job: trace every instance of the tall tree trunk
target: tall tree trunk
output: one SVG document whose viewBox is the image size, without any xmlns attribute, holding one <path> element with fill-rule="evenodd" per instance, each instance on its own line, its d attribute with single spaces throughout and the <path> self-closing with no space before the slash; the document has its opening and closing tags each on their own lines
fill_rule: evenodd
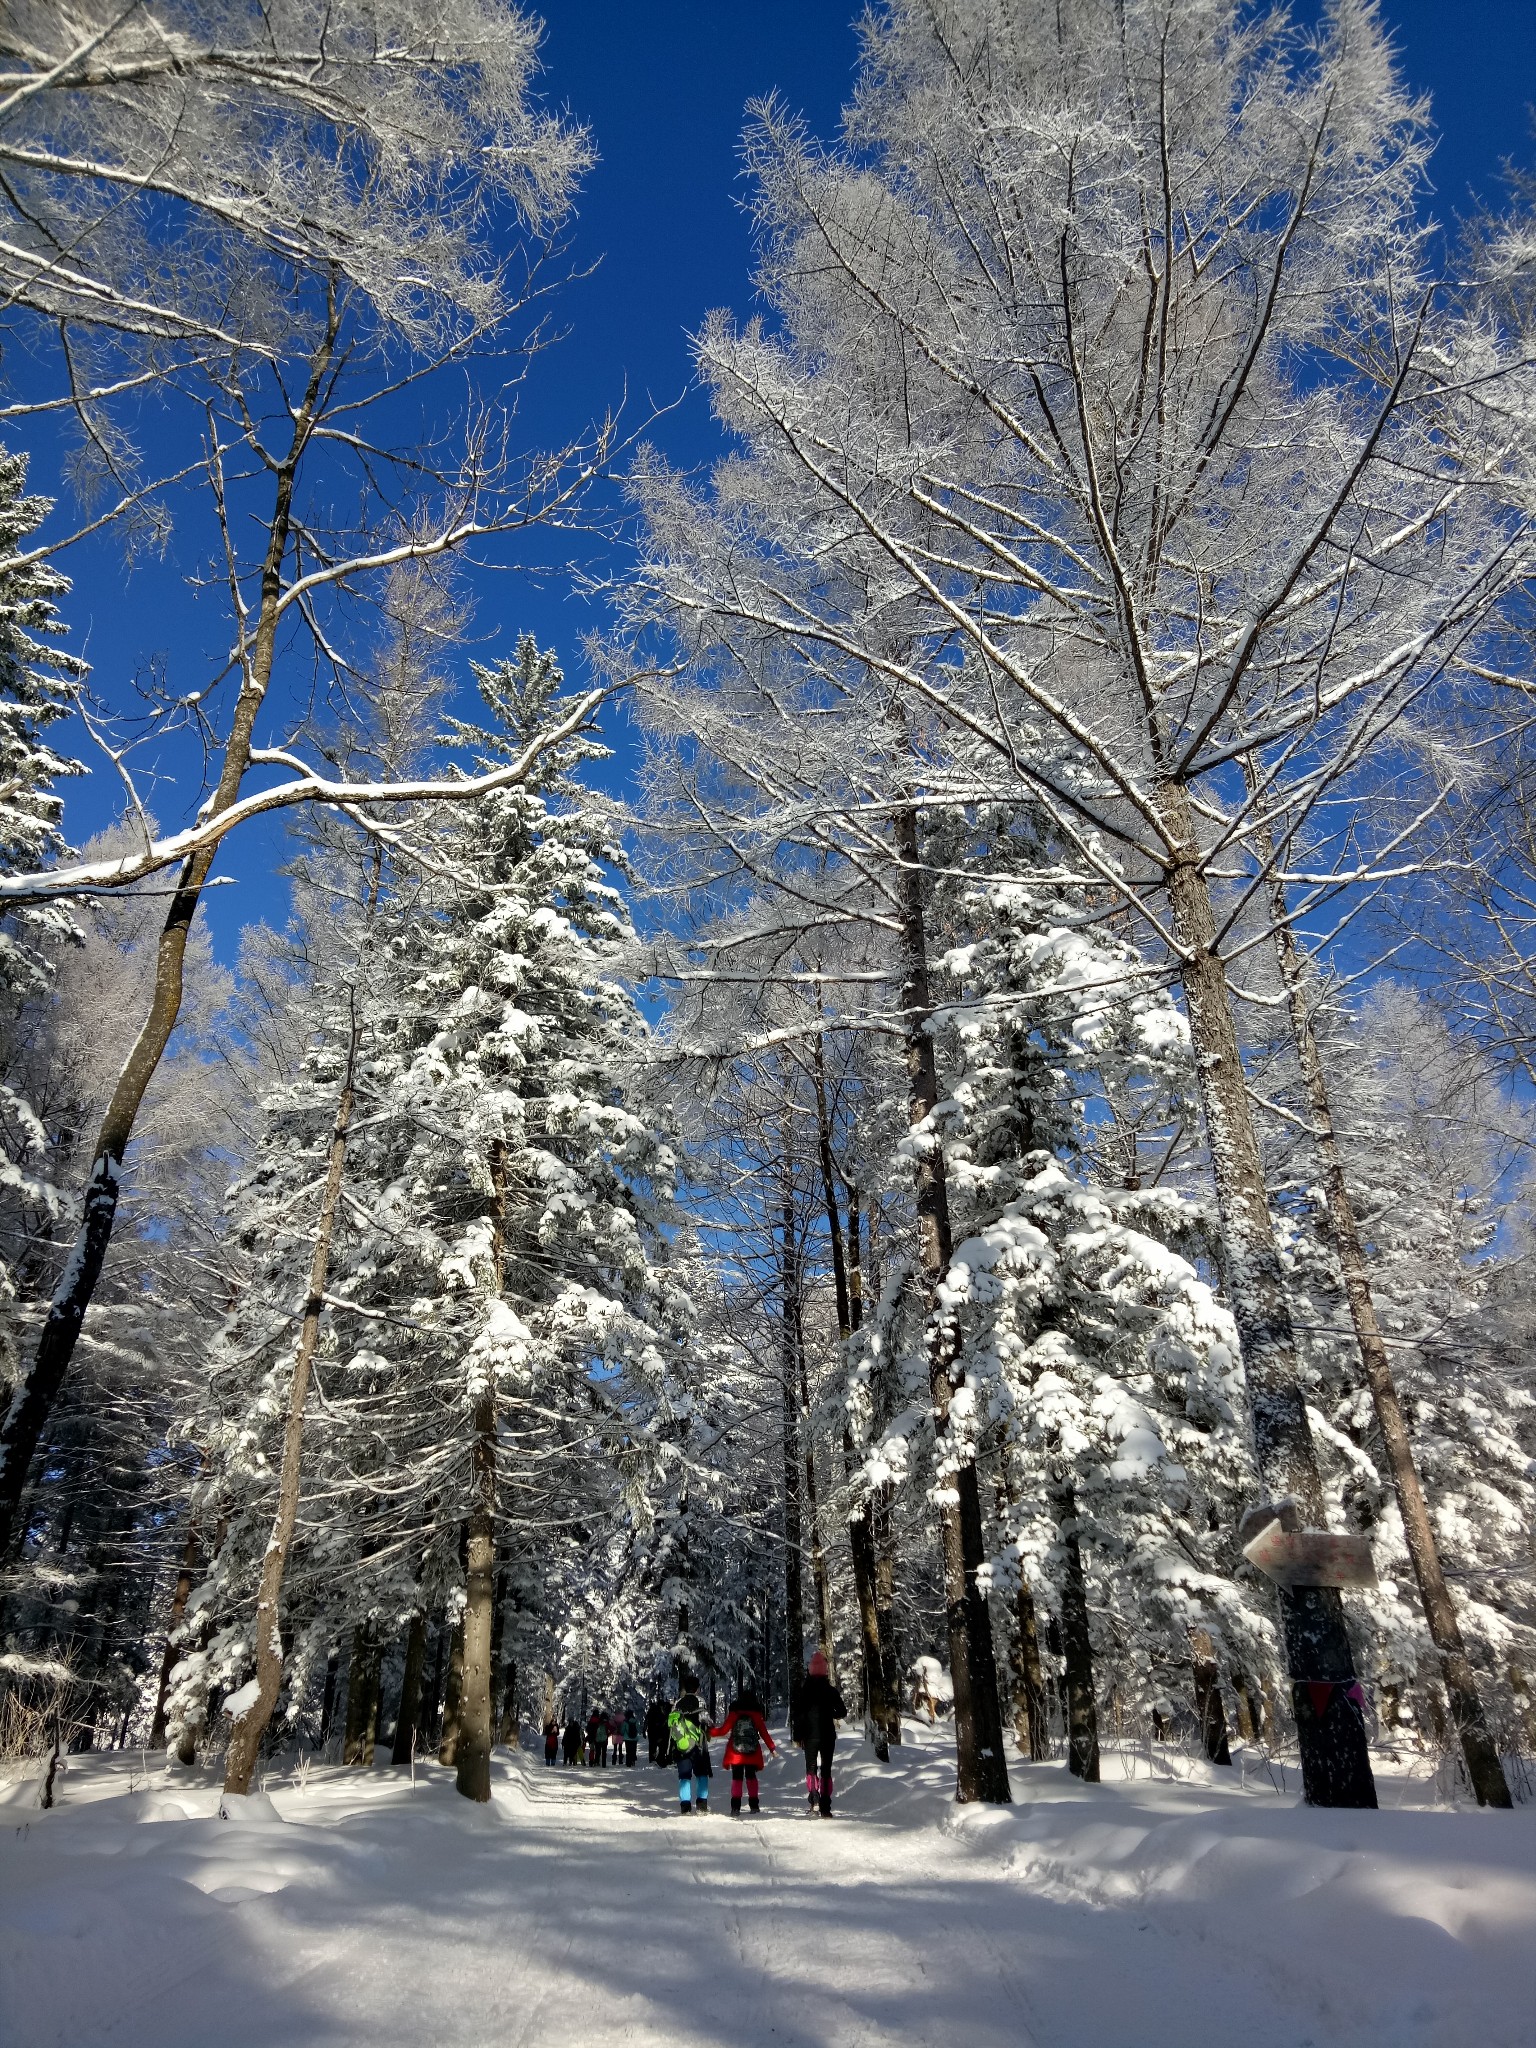
<svg viewBox="0 0 1536 2048">
<path fill-rule="evenodd" d="M 181 1009 L 186 948 L 202 892 L 219 849 L 215 844 L 191 855 L 182 867 L 159 939 L 150 1011 L 119 1076 L 99 1129 L 74 1246 L 50 1305 L 35 1353 L 0 1423 L 0 1556 L 7 1550 L 36 1448 L 72 1359 L 83 1321 L 101 1274 L 115 1222 L 126 1153 L 140 1107 L 176 1025 Z M 306 392 L 294 415 L 289 447 L 274 473 L 274 494 L 256 616 L 220 774 L 207 811 L 215 817 L 235 804 L 250 763 L 255 721 L 270 685 L 282 599 L 282 568 L 291 540 L 295 478 L 314 425 L 314 409 L 336 348 L 340 308 L 333 302 L 325 334 L 312 359 Z"/>
<path fill-rule="evenodd" d="M 1057 1487 L 1058 1538 L 1062 1546 L 1064 1565 L 1061 1592 L 1061 1624 L 1067 1706 L 1069 1772 L 1087 1782 L 1099 1782 L 1100 1770 L 1095 1687 L 1090 1628 L 1074 1491 L 1069 1481 L 1059 1481 Z"/>
<path fill-rule="evenodd" d="M 335 1710 L 339 1659 L 338 1651 L 333 1648 L 328 1652 L 325 1681 L 322 1698 L 321 1720 L 319 1734 L 319 1748 L 323 1751 L 329 1739 Z"/>
<path fill-rule="evenodd" d="M 377 1732 L 382 1649 L 375 1624 L 368 1622 L 355 1628 L 349 1670 L 343 1762 L 349 1766 L 369 1768 L 373 1764 Z"/>
<path fill-rule="evenodd" d="M 284 1662 L 280 1629 L 282 1592 L 300 1496 L 304 1414 L 328 1275 L 335 1216 L 341 1191 L 354 1097 L 354 1072 L 360 1033 L 354 994 L 348 1039 L 319 1215 L 313 1246 L 308 1290 L 292 1374 L 273 1527 L 263 1559 L 257 1598 L 255 1632 L 258 1696 L 251 1706 L 234 1724 L 227 1755 L 224 1792 L 247 1794 L 259 1750 L 279 1694 Z"/>
<path fill-rule="evenodd" d="M 979 1487 L 974 1458 L 966 1455 L 954 1463 L 943 1486 L 939 1511 L 957 1748 L 957 1797 L 1004 1804 L 1010 1797 L 989 1606 L 979 1578 L 985 1558 Z M 938 1099 L 916 809 L 905 805 L 894 818 L 901 910 L 904 977 L 902 1005 L 907 1057 L 909 1122 L 914 1129 L 929 1123 Z M 937 1458 L 942 1472 L 949 1446 L 951 1402 L 958 1386 L 952 1376 L 953 1337 L 940 1312 L 937 1297 L 953 1257 L 946 1174 L 940 1138 L 930 1129 L 917 1150 L 915 1168 L 918 1241 L 927 1302 L 927 1347 Z"/>
<path fill-rule="evenodd" d="M 438 1754 L 440 1764 L 451 1767 L 456 1765 L 460 1736 L 464 1659 L 464 1622 L 462 1612 L 454 1620 L 451 1632 L 446 1689 Z"/>
<path fill-rule="evenodd" d="M 1040 1652 L 1038 1621 L 1033 1595 L 1027 1579 L 1021 1573 L 1015 1608 L 1020 1647 L 1020 1687 L 1022 1714 L 1016 1738 L 1032 1762 L 1046 1761 L 1050 1754 L 1048 1701 Z"/>
<path fill-rule="evenodd" d="M 184 1617 L 192 1586 L 198 1551 L 198 1536 L 195 1522 L 189 1522 L 168 1625 L 157 1689 L 156 1701 L 148 1747 L 155 1752 L 166 1747 L 167 1725 L 166 1708 L 171 1674 L 177 1660 L 175 1637 Z"/>
<path fill-rule="evenodd" d="M 433 1664 L 430 1673 L 425 1679 L 418 1720 L 422 1750 L 436 1746 L 439 1736 L 439 1721 L 443 1702 L 445 1679 L 445 1653 L 452 1626 L 444 1620 L 439 1623 L 435 1631 Z"/>
<path fill-rule="evenodd" d="M 489 1801 L 493 1724 L 491 1647 L 496 1549 L 495 1531 L 498 1407 L 494 1377 L 490 1374 L 474 1408 L 471 1477 L 471 1494 L 466 1565 L 466 1600 L 461 1629 L 461 1680 L 458 1739 L 455 1752 L 456 1784 L 460 1794 L 482 1803 Z M 492 1250 L 495 1295 L 502 1293 L 509 1161 L 505 1142 L 498 1137 L 490 1151 Z"/>
<path fill-rule="evenodd" d="M 1293 1497 L 1309 1527 L 1326 1527 L 1324 1494 L 1299 1378 L 1292 1317 L 1273 1226 L 1230 996 L 1188 792 L 1182 785 L 1166 781 L 1158 787 L 1169 845 L 1168 889 L 1221 1222 L 1231 1305 L 1239 1336 L 1258 1467 L 1271 1498 Z M 1301 1756 L 1304 1799 L 1318 1806 L 1375 1807 L 1376 1798 L 1363 1719 L 1348 1696 L 1356 1676 L 1341 1597 L 1336 1588 L 1276 1588 Z"/>
<path fill-rule="evenodd" d="M 862 1322 L 862 1294 L 857 1193 L 850 1188 L 848 1200 L 848 1247 L 844 1240 L 825 1082 L 824 1048 L 819 1033 L 813 1048 L 813 1075 L 818 1132 L 818 1154 L 827 1222 L 839 1331 L 846 1366 L 847 1346 Z M 861 1494 L 847 1522 L 860 1626 L 864 1701 L 867 1724 L 879 1761 L 889 1761 L 889 1704 L 887 1700 L 876 1597 L 876 1561 L 869 1500 Z M 845 1419 L 843 1438 L 844 1473 L 851 1485 L 857 1481 L 857 1460 L 851 1426 Z"/>
<path fill-rule="evenodd" d="M 1479 1804 L 1508 1809 L 1513 1805 L 1497 1747 L 1488 1728 L 1480 1694 L 1441 1561 L 1371 1289 L 1367 1261 L 1333 1117 L 1327 1079 L 1308 1004 L 1307 977 L 1291 925 L 1272 834 L 1266 823 L 1256 835 L 1257 850 L 1267 876 L 1274 936 L 1296 1050 L 1323 1172 L 1325 1194 L 1335 1247 L 1365 1375 L 1375 1409 L 1428 1631 L 1436 1652 L 1471 1784 Z M 1251 793 L 1258 784 L 1252 760 L 1244 763 Z"/>
<path fill-rule="evenodd" d="M 815 1466 L 815 1436 L 812 1428 L 803 1317 L 797 1313 L 795 1335 L 802 1445 L 805 1471 L 805 1512 L 809 1530 L 812 1582 L 816 1604 L 819 1646 L 835 1670 L 835 1639 L 826 1556 L 821 1534 L 818 1485 Z"/>
<path fill-rule="evenodd" d="M 462 1795 L 483 1803 L 490 1799 L 491 1721 L 491 1635 L 495 1540 L 494 1507 L 496 1406 L 493 1392 L 477 1404 L 474 1421 L 473 1470 L 474 1502 L 469 1523 L 466 1601 L 461 1628 L 461 1679 L 458 1738 L 454 1758 L 457 1789 Z"/>
<path fill-rule="evenodd" d="M 425 1665 L 427 1628 L 425 1612 L 418 1610 L 412 1614 L 408 1632 L 399 1704 L 393 1741 L 391 1761 L 395 1765 L 410 1764 L 416 1744 L 418 1715 L 420 1711 L 423 1671 Z"/>
<path fill-rule="evenodd" d="M 1039 1641 L 1038 1619 L 1032 1592 L 1021 1565 L 1014 1607 L 1014 1624 L 1016 1637 L 1015 1738 L 1019 1748 L 1032 1761 L 1047 1761 L 1050 1753 L 1049 1712 Z M 1004 1502 L 1011 1509 L 1017 1507 L 1017 1497 L 1008 1460 L 1008 1444 L 1001 1444 L 999 1456 L 999 1482 Z"/>
<path fill-rule="evenodd" d="M 1196 1712 L 1201 1726 L 1202 1744 L 1207 1759 L 1215 1765 L 1231 1767 L 1228 1730 L 1220 1681 L 1220 1675 L 1212 1637 L 1206 1629 L 1191 1629 L 1190 1634 Z"/>
<path fill-rule="evenodd" d="M 792 1739 L 798 1736 L 801 1699 L 805 1680 L 805 1636 L 802 1575 L 801 1466 L 796 1331 L 799 1323 L 799 1264 L 791 1154 L 788 1149 L 789 1130 L 786 1123 L 786 1149 L 782 1166 L 781 1255 L 782 1305 L 781 1340 L 782 1427 L 783 1437 L 786 1680 Z"/>
</svg>

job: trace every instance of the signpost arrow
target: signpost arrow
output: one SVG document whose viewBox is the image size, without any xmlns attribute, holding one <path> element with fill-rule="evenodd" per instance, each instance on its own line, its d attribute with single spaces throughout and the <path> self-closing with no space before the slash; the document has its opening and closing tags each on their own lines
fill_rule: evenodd
<svg viewBox="0 0 1536 2048">
<path fill-rule="evenodd" d="M 1243 1547 L 1243 1556 L 1279 1586 L 1296 1587 L 1370 1588 L 1378 1584 L 1370 1546 L 1366 1537 L 1284 1526 L 1293 1516 L 1282 1517 L 1277 1511 Z M 1252 1515 L 1244 1520 L 1249 1527 L 1257 1517 Z"/>
</svg>

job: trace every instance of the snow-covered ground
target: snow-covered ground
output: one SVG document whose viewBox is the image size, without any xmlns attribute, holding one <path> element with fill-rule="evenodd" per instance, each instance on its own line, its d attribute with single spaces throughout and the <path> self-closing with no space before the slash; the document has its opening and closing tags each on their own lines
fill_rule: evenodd
<svg viewBox="0 0 1536 2048">
<path fill-rule="evenodd" d="M 1536 1808 L 1505 1815 L 1437 1809 L 1424 1787 L 1384 1777 L 1388 1809 L 1374 1815 L 1310 1813 L 1269 1786 L 1125 1780 L 1115 1759 L 1098 1789 L 1074 1785 L 1061 1766 L 1017 1767 L 1012 1810 L 956 1809 L 944 1729 L 914 1737 L 889 1772 L 849 1742 L 835 1820 L 809 1821 L 788 1765 L 768 1766 L 762 1820 L 678 1819 L 670 1774 L 547 1770 L 531 1757 L 499 1755 L 491 1807 L 470 1807 L 441 1770 L 312 1771 L 302 1786 L 275 1779 L 235 1822 L 218 1819 L 218 1789 L 128 1755 L 73 1759 L 53 1812 L 37 1811 L 35 1771 L 0 1793 L 0 2041 L 32 2048 L 308 2048 L 357 2043 L 359 2048 L 601 2048 L 604 2043 L 829 2048 L 888 2042 L 923 2048 L 1529 2048 L 1536 2039 Z"/>
</svg>

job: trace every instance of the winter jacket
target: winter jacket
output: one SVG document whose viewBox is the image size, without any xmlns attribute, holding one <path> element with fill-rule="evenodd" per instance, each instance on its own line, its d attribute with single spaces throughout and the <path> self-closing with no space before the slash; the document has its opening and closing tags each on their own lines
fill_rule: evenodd
<svg viewBox="0 0 1536 2048">
<path fill-rule="evenodd" d="M 806 1678 L 801 1694 L 797 1738 L 806 1747 L 816 1747 L 833 1742 L 836 1733 L 835 1722 L 847 1716 L 847 1710 L 843 1697 L 826 1675 L 814 1674 Z"/>
<path fill-rule="evenodd" d="M 722 1761 L 725 1769 L 737 1765 L 756 1767 L 763 1762 L 762 1746 L 765 1741 L 770 1752 L 776 1754 L 776 1746 L 761 1712 L 755 1708 L 738 1707 L 730 1712 L 719 1726 L 709 1732 L 714 1736 L 728 1736 L 728 1742 Z"/>
</svg>

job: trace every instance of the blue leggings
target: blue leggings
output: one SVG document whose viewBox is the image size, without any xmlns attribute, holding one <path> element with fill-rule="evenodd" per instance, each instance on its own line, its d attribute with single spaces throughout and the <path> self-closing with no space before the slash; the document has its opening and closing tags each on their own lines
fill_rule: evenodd
<svg viewBox="0 0 1536 2048">
<path fill-rule="evenodd" d="M 695 1754 L 691 1751 L 676 1758 L 678 1777 L 678 1792 L 681 1805 L 687 1807 L 691 1800 L 701 1807 L 707 1805 L 709 1786 L 709 1774 L 695 1773 L 691 1757 Z"/>
</svg>

